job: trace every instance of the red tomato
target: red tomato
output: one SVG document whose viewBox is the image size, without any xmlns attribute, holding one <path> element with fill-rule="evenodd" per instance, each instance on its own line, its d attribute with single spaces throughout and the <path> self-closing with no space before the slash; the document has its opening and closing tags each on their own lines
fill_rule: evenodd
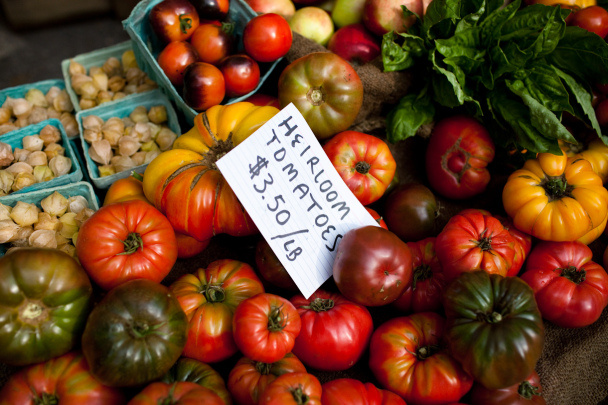
<svg viewBox="0 0 608 405">
<path fill-rule="evenodd" d="M 257 268 L 264 280 L 274 286 L 291 291 L 298 291 L 298 288 L 293 280 L 276 255 L 266 240 L 262 237 L 257 243 L 255 253 L 255 260 Z"/>
<path fill-rule="evenodd" d="M 227 386 L 236 404 L 243 405 L 257 405 L 259 401 L 259 396 L 263 393 L 267 386 L 279 376 L 286 373 L 302 372 L 306 372 L 305 366 L 296 356 L 291 353 L 287 353 L 283 358 L 273 363 L 263 363 L 252 360 L 246 357 L 242 357 L 231 370 L 227 382 Z"/>
<path fill-rule="evenodd" d="M 164 404 L 187 405 L 225 405 L 224 401 L 214 392 L 208 388 L 202 386 L 193 382 L 183 381 L 171 383 L 159 382 L 154 382 L 148 385 L 138 394 L 129 401 L 128 405 L 151 405 Z"/>
<path fill-rule="evenodd" d="M 318 370 L 331 371 L 346 370 L 355 364 L 361 357 L 367 346 L 373 330 L 373 322 L 370 314 L 366 307 L 347 300 L 340 294 L 327 292 L 319 289 L 306 300 L 303 295 L 299 294 L 291 298 L 291 302 L 297 310 L 301 318 L 302 326 L 300 333 L 296 339 L 293 353 L 305 364 Z"/>
<path fill-rule="evenodd" d="M 236 40 L 233 34 L 234 28 L 234 23 L 209 22 L 201 24 L 194 32 L 189 41 L 198 52 L 200 61 L 215 65 L 219 65 L 220 61 L 227 56 L 233 53 L 236 45 Z"/>
<path fill-rule="evenodd" d="M 592 252 L 589 247 L 578 241 L 568 242 L 550 242 L 542 241 L 533 248 L 526 262 L 526 271 L 519 276 L 530 285 L 534 291 L 539 310 L 544 318 L 559 326 L 572 328 L 588 326 L 597 320 L 608 303 L 608 274 L 600 265 L 592 261 Z"/>
<path fill-rule="evenodd" d="M 224 77 L 227 97 L 239 97 L 248 94 L 256 89 L 260 81 L 260 71 L 258 63 L 248 55 L 240 54 L 228 56 L 222 60 L 219 67 Z"/>
<path fill-rule="evenodd" d="M 445 276 L 448 281 L 453 279 L 462 273 L 481 269 L 491 274 L 495 273 L 505 277 L 513 264 L 517 242 L 499 220 L 483 210 L 468 209 L 460 212 L 452 217 L 437 237 L 435 245 L 437 256 L 440 262 Z"/>
<path fill-rule="evenodd" d="M 189 258 L 197 255 L 206 249 L 209 244 L 211 239 L 206 240 L 201 242 L 194 238 L 184 234 L 177 232 L 175 233 L 177 245 L 177 255 L 179 259 Z"/>
<path fill-rule="evenodd" d="M 542 389 L 539 376 L 534 370 L 524 381 L 502 389 L 489 389 L 478 383 L 475 383 L 469 394 L 471 405 L 546 405 L 546 401 L 542 395 Z"/>
<path fill-rule="evenodd" d="M 163 0 L 151 9 L 148 18 L 153 30 L 159 39 L 165 44 L 174 41 L 186 41 L 198 27 L 200 22 L 198 14 L 196 10 L 188 0 Z"/>
<path fill-rule="evenodd" d="M 0 404 L 5 405 L 58 404 L 70 404 L 105 405 L 111 404 L 116 405 L 126 404 L 126 400 L 121 390 L 102 385 L 90 372 L 86 360 L 83 355 L 74 351 L 41 363 L 35 364 L 21 369 L 10 377 L 0 391 Z"/>
<path fill-rule="evenodd" d="M 442 296 L 446 281 L 439 261 L 435 253 L 436 237 L 430 237 L 417 242 L 408 242 L 407 244 L 412 253 L 413 261 L 413 282 L 396 301 L 393 302 L 393 306 L 405 312 L 412 313 L 431 311 L 439 312 L 442 308 Z"/>
<path fill-rule="evenodd" d="M 256 93 L 255 93 L 244 100 L 253 104 L 257 106 L 273 106 L 279 109 L 281 109 L 278 98 L 273 96 L 261 93 Z"/>
<path fill-rule="evenodd" d="M 188 66 L 184 71 L 183 84 L 183 98 L 186 104 L 195 110 L 199 111 L 203 111 L 213 106 L 220 104 L 224 98 L 225 94 L 225 83 L 224 78 L 220 70 L 213 65 L 203 62 L 195 62 Z"/>
<path fill-rule="evenodd" d="M 160 283 L 171 270 L 177 259 L 177 247 L 175 233 L 167 218 L 150 204 L 140 200 L 122 201 L 102 207 L 83 224 L 78 233 L 76 252 L 80 263 L 90 276 L 101 288 L 108 290 L 127 281 L 135 279 L 146 279 Z"/>
<path fill-rule="evenodd" d="M 595 113 L 599 124 L 602 128 L 603 129 L 607 129 L 608 127 L 608 98 L 607 98 L 598 103 L 596 107 L 595 108 Z"/>
<path fill-rule="evenodd" d="M 304 372 L 282 374 L 272 382 L 268 386 L 260 396 L 259 405 L 321 405 L 322 385 L 314 375 Z"/>
<path fill-rule="evenodd" d="M 277 295 L 266 293 L 262 293 L 243 301 L 237 306 L 233 319 L 233 330 L 235 343 L 241 352 L 246 356 L 259 362 L 272 363 L 279 360 L 292 351 L 296 338 L 300 332 L 301 322 L 298 312 L 290 301 Z"/>
<path fill-rule="evenodd" d="M 377 306 L 389 304 L 398 298 L 412 281 L 413 277 L 412 268 L 412 255 L 408 246 L 393 233 L 383 228 L 372 225 L 353 229 L 347 232 L 338 246 L 333 265 L 333 275 L 335 283 L 340 291 L 347 299 L 366 306 Z"/>
<path fill-rule="evenodd" d="M 363 205 L 368 205 L 381 198 L 395 175 L 396 163 L 386 143 L 377 137 L 356 131 L 343 131 L 332 137 L 323 147 L 326 154 L 348 187 Z"/>
<path fill-rule="evenodd" d="M 516 242 L 514 252 L 514 256 L 512 266 L 507 272 L 507 276 L 516 276 L 522 267 L 524 262 L 530 251 L 532 246 L 532 239 L 531 235 L 517 229 L 513 224 L 512 220 L 508 217 L 496 216 L 503 225 L 509 232 Z"/>
<path fill-rule="evenodd" d="M 381 215 L 376 211 L 368 207 L 365 207 L 365 208 L 381 227 L 388 230 L 386 223 Z"/>
<path fill-rule="evenodd" d="M 429 182 L 432 188 L 443 196 L 454 199 L 467 199 L 484 191 L 490 180 L 490 174 L 486 167 L 494 158 L 495 150 L 494 145 L 486 129 L 474 119 L 466 116 L 453 116 L 441 120 L 434 128 L 426 152 L 426 170 Z"/>
<path fill-rule="evenodd" d="M 223 20 L 227 17 L 229 10 L 230 0 L 189 0 L 194 6 L 198 12 L 200 16 L 206 19 L 211 20 Z"/>
<path fill-rule="evenodd" d="M 427 312 L 394 318 L 382 324 L 374 331 L 370 344 L 369 366 L 374 375 L 383 387 L 401 396 L 408 405 L 439 405 L 459 400 L 472 387 L 473 379 L 461 367 L 459 363 L 448 354 L 443 345 L 445 319 L 434 312 Z"/>
<path fill-rule="evenodd" d="M 165 46 L 158 56 L 157 60 L 159 65 L 170 81 L 175 86 L 180 86 L 183 84 L 184 76 L 184 72 L 189 65 L 197 61 L 199 57 L 198 53 L 194 47 L 189 42 L 183 41 L 174 41 Z"/>
<path fill-rule="evenodd" d="M 250 265 L 234 260 L 226 259 L 212 262 L 207 269 L 200 268 L 193 274 L 185 274 L 171 284 L 170 289 L 177 299 L 188 318 L 189 323 L 188 336 L 183 355 L 208 363 L 224 360 L 235 354 L 238 350 L 233 338 L 232 323 L 233 315 L 238 305 L 244 300 L 264 291 L 262 284 Z"/>
<path fill-rule="evenodd" d="M 322 405 L 329 405 L 406 405 L 405 401 L 397 395 L 387 390 L 378 389 L 374 384 L 368 382 L 364 383 L 358 380 L 350 378 L 339 378 L 325 382 L 322 386 Z"/>
<path fill-rule="evenodd" d="M 590 32 L 592 32 L 598 35 L 602 38 L 605 38 L 608 34 L 608 10 L 596 5 L 583 8 L 575 12 L 568 21 L 568 25 L 580 27 Z"/>
<path fill-rule="evenodd" d="M 408 183 L 399 185 L 389 193 L 385 205 L 385 216 L 388 228 L 404 241 L 418 241 L 427 237 L 436 236 L 437 232 L 436 220 L 438 216 L 438 212 L 439 206 L 433 193 L 429 188 L 422 184 L 414 183 Z"/>
<path fill-rule="evenodd" d="M 292 32 L 288 22 L 285 18 L 278 14 L 272 13 L 265 13 L 252 18 L 246 25 L 243 32 L 243 45 L 246 53 L 258 62 L 273 62 L 282 57 L 288 52 L 291 46 L 293 38 Z"/>
</svg>

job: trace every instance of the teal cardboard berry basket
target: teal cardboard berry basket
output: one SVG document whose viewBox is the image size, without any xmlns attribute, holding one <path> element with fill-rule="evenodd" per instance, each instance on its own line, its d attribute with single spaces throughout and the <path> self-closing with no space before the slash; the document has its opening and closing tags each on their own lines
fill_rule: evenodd
<svg viewBox="0 0 608 405">
<path fill-rule="evenodd" d="M 128 18 L 123 21 L 123 26 L 132 40 L 134 53 L 139 66 L 155 81 L 171 101 L 175 103 L 176 107 L 183 115 L 188 124 L 192 127 L 194 117 L 199 113 L 187 105 L 178 91 L 171 83 L 157 62 L 158 54 L 162 51 L 163 46 L 154 33 L 148 19 L 151 9 L 163 0 L 142 0 L 135 7 Z M 243 52 L 242 33 L 247 22 L 257 15 L 244 0 L 231 0 L 228 19 L 235 24 L 235 32 L 239 37 L 237 52 Z M 271 63 L 259 63 L 260 71 L 260 81 L 253 91 L 243 96 L 225 99 L 221 104 L 230 104 L 244 100 L 257 92 L 281 60 L 281 58 Z"/>
</svg>

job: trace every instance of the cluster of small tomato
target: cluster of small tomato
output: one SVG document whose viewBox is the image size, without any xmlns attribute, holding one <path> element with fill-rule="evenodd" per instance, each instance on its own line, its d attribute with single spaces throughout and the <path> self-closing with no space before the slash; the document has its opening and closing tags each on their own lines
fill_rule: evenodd
<svg viewBox="0 0 608 405">
<path fill-rule="evenodd" d="M 165 0 L 155 5 L 149 12 L 149 21 L 158 39 L 164 46 L 158 55 L 157 62 L 172 84 L 181 91 L 185 103 L 195 110 L 200 111 L 221 103 L 225 98 L 229 99 L 247 95 L 259 86 L 261 74 L 260 63 L 271 63 L 284 56 L 290 48 L 292 41 L 292 33 L 288 22 L 280 15 L 271 13 L 257 16 L 248 21 L 242 32 L 243 49 L 239 49 L 239 33 L 235 32 L 235 22 L 230 21 L 228 13 L 230 4 L 228 0 L 212 2 L 181 0 Z"/>
</svg>

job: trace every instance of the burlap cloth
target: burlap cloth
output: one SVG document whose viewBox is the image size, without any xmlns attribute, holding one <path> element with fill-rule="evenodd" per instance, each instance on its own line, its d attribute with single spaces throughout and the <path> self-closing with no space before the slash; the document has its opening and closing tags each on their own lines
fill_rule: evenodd
<svg viewBox="0 0 608 405">
<path fill-rule="evenodd" d="M 544 350 L 536 368 L 540 376 L 546 402 L 551 405 L 581 405 L 608 404 L 608 311 L 604 311 L 600 319 L 589 327 L 577 329 L 564 329 L 545 322 L 546 334 Z M 410 74 L 402 72 L 382 73 L 381 61 L 377 60 L 356 68 L 365 87 L 364 104 L 352 128 L 385 138 L 384 119 L 386 113 L 406 92 L 413 79 Z M 208 248 L 196 257 L 178 260 L 171 272 L 163 282 L 167 286 L 180 276 L 201 267 L 205 268 L 214 260 L 230 258 L 246 262 L 255 267 L 254 254 L 258 236 L 239 238 L 220 235 L 213 238 Z M 496 159 L 490 167 L 493 178 L 485 193 L 476 198 L 461 202 L 447 200 L 437 196 L 441 209 L 435 226 L 437 234 L 453 214 L 464 208 L 485 208 L 496 214 L 504 214 L 501 200 L 502 188 L 511 169 Z M 417 136 L 389 146 L 398 164 L 398 177 L 401 183 L 417 182 L 427 184 L 424 166 L 424 151 L 428 140 L 423 136 Z M 367 351 L 360 361 L 348 370 L 341 372 L 323 372 L 312 369 L 308 370 L 323 382 L 342 377 L 349 377 L 378 384 L 367 366 L 368 356 Z M 326 50 L 296 34 L 292 48 L 286 57 L 288 63 L 307 53 Z M 374 328 L 392 317 L 404 315 L 389 306 L 370 308 L 374 321 Z M 608 242 L 608 238 L 603 236 L 590 245 L 594 252 L 594 260 L 601 264 L 603 252 Z M 229 372 L 241 355 L 237 355 L 213 366 L 226 380 Z M 0 386 L 4 384 L 17 368 L 0 363 Z M 289 298 L 295 293 L 279 290 L 266 284 L 266 290 Z M 371 206 L 382 214 L 384 200 L 382 199 Z M 331 278 L 321 287 L 330 290 L 337 290 Z M 466 403 L 466 395 L 461 402 Z"/>
</svg>

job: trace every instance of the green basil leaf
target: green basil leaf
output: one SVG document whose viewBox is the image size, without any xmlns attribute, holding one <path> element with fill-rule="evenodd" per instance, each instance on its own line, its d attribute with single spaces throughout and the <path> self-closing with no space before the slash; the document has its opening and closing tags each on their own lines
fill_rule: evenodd
<svg viewBox="0 0 608 405">
<path fill-rule="evenodd" d="M 608 136 L 603 135 L 593 107 L 591 103 L 592 99 L 592 95 L 584 86 L 579 83 L 571 76 L 555 67 L 552 67 L 553 71 L 562 79 L 570 91 L 580 108 L 580 111 L 575 111 L 571 112 L 580 119 L 590 124 L 604 143 L 608 145 Z"/>
<path fill-rule="evenodd" d="M 547 61 L 562 70 L 572 74 L 580 79 L 587 79 L 590 84 L 597 83 L 605 83 L 608 79 L 608 43 L 596 34 L 590 32 L 578 27 L 570 26 L 566 28 L 565 34 L 558 44 L 554 51 L 546 57 Z"/>
<path fill-rule="evenodd" d="M 531 118 L 530 109 L 519 100 L 509 96 L 505 88 L 497 88 L 489 94 L 489 101 L 495 114 L 502 122 L 504 126 L 508 126 L 513 131 L 515 140 L 517 145 L 534 153 L 545 152 L 560 154 L 562 153 L 558 143 L 556 139 L 551 139 L 545 136 L 535 127 L 531 123 Z M 508 145 L 512 142 L 513 135 L 508 132 L 499 134 L 494 133 L 494 137 L 499 145 Z"/>
<path fill-rule="evenodd" d="M 427 39 L 444 38 L 451 36 L 455 30 L 458 21 L 462 16 L 462 4 L 468 0 L 433 0 L 429 5 L 424 16 L 422 27 L 422 37 Z"/>
<path fill-rule="evenodd" d="M 548 109 L 544 106 L 536 99 L 522 86 L 518 86 L 516 83 L 506 80 L 505 82 L 508 88 L 515 94 L 519 96 L 524 104 L 529 108 L 530 118 L 530 124 L 546 137 L 560 139 L 570 143 L 577 144 L 578 142 L 552 111 Z"/>
<path fill-rule="evenodd" d="M 564 12 L 561 8 L 539 4 L 535 4 L 523 8 L 515 13 L 515 15 L 502 26 L 500 41 L 507 41 L 520 39 L 527 40 L 531 37 L 535 37 L 539 33 L 549 24 L 553 24 L 557 20 L 563 20 L 569 11 Z"/>
<path fill-rule="evenodd" d="M 551 7 L 553 11 L 547 23 L 540 33 L 527 49 L 532 52 L 534 58 L 540 58 L 552 52 L 556 47 L 561 39 L 564 35 L 566 27 L 566 24 L 561 14 L 561 7 Z"/>
<path fill-rule="evenodd" d="M 502 46 L 496 46 L 490 50 L 490 57 L 492 62 L 494 78 L 495 80 L 507 73 L 513 72 L 525 68 L 532 56 L 532 55 L 521 50 L 516 42 L 507 42 Z"/>
<path fill-rule="evenodd" d="M 570 104 L 570 95 L 559 76 L 556 75 L 552 66 L 539 61 L 530 69 L 517 71 L 510 82 L 512 86 L 524 90 L 546 108 L 554 112 L 559 113 L 563 111 L 574 112 Z"/>
<path fill-rule="evenodd" d="M 381 48 L 383 67 L 385 72 L 404 70 L 414 65 L 416 58 L 425 54 L 426 52 L 423 39 L 406 33 L 400 34 L 396 34 L 391 31 L 385 34 L 382 41 Z M 399 45 L 395 40 L 395 35 L 399 35 L 399 38 L 403 40 L 403 44 Z"/>
<path fill-rule="evenodd" d="M 438 53 L 434 50 L 431 54 L 431 58 L 433 65 L 433 70 L 438 73 L 432 76 L 432 83 L 436 101 L 440 104 L 451 108 L 463 105 L 465 101 L 474 101 L 465 91 L 464 75 L 457 75 L 451 71 L 439 65 L 436 55 Z"/>
<path fill-rule="evenodd" d="M 502 9 L 499 9 L 489 14 L 480 25 L 481 32 L 480 33 L 480 41 L 485 47 L 489 47 L 492 44 L 497 43 L 501 33 L 502 27 L 507 21 L 513 17 L 520 6 L 522 0 L 516 0 L 511 3 Z"/>
<path fill-rule="evenodd" d="M 420 95 L 410 94 L 403 97 L 395 108 L 388 113 L 386 121 L 387 123 L 387 140 L 392 143 L 395 143 L 415 135 L 420 126 L 431 123 L 435 115 L 435 109 L 431 98 L 425 90 Z"/>
<path fill-rule="evenodd" d="M 486 51 L 480 47 L 480 38 L 479 40 L 480 29 L 476 27 L 459 32 L 447 39 L 438 39 L 434 41 L 436 49 L 439 53 L 446 57 L 451 57 L 464 56 L 470 59 L 478 60 L 484 58 Z"/>
</svg>

